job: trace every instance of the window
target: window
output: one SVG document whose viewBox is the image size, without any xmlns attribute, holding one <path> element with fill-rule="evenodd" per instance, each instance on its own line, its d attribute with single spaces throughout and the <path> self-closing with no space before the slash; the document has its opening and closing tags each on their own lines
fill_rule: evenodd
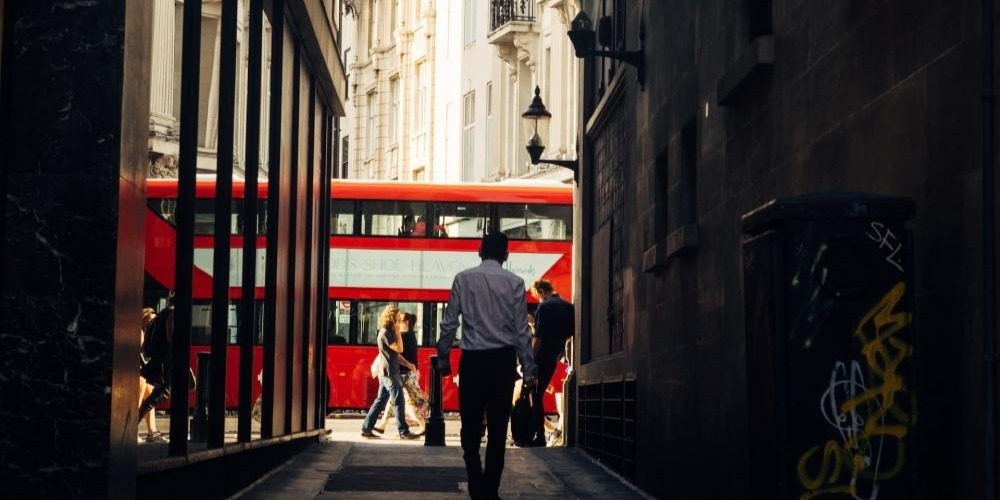
<svg viewBox="0 0 1000 500">
<path fill-rule="evenodd" d="M 744 0 L 745 13 L 747 22 L 748 42 L 751 42 L 758 37 L 770 35 L 772 32 L 772 0 Z"/>
<path fill-rule="evenodd" d="M 412 313 L 418 316 L 417 325 L 418 328 L 421 323 L 423 312 L 422 302 L 402 302 L 373 300 L 371 301 L 358 301 L 358 330 L 355 343 L 360 344 L 376 344 L 378 332 L 380 328 L 378 319 L 387 305 L 395 305 L 401 311 Z M 418 344 L 421 338 L 418 334 Z"/>
<path fill-rule="evenodd" d="M 426 204 L 422 202 L 370 201 L 361 201 L 361 229 L 362 235 L 369 236 L 424 236 L 425 234 L 416 234 L 417 222 L 425 218 L 426 210 Z"/>
<path fill-rule="evenodd" d="M 390 97 L 391 101 L 390 106 L 389 129 L 389 142 L 390 146 L 394 146 L 398 144 L 399 140 L 399 109 L 400 91 L 399 78 L 395 77 L 390 80 Z"/>
<path fill-rule="evenodd" d="M 350 200 L 333 200 L 331 208 L 331 213 L 330 230 L 332 235 L 353 235 L 355 224 L 354 201 Z"/>
<path fill-rule="evenodd" d="M 685 125 L 681 132 L 682 157 L 680 182 L 682 193 L 682 206 L 680 207 L 681 223 L 685 225 L 692 225 L 697 223 L 697 165 L 698 159 L 697 120 L 693 119 Z"/>
<path fill-rule="evenodd" d="M 191 345 L 202 345 L 211 343 L 211 310 L 212 306 L 210 301 L 197 301 L 193 304 L 192 313 L 192 318 Z M 237 344 L 237 324 L 238 320 L 237 307 L 235 304 L 229 304 L 228 335 L 227 344 Z"/>
<path fill-rule="evenodd" d="M 396 31 L 398 27 L 399 0 L 393 0 L 390 7 L 391 11 L 390 16 L 390 23 L 389 30 L 390 32 L 389 36 L 391 45 L 396 43 Z"/>
<path fill-rule="evenodd" d="M 448 302 L 444 302 L 440 303 L 432 303 L 432 314 L 434 318 L 432 326 L 434 330 L 432 333 L 432 340 L 436 343 L 440 336 L 440 325 L 448 306 Z M 453 343 L 453 347 L 459 347 L 462 336 L 462 331 L 461 322 L 460 320 Z"/>
<path fill-rule="evenodd" d="M 443 230 L 444 235 L 451 238 L 480 238 L 485 235 L 489 222 L 489 205 L 483 204 L 452 203 L 448 204 L 435 204 L 435 210 L 437 223 Z"/>
<path fill-rule="evenodd" d="M 477 0 L 465 0 L 464 23 L 464 45 L 467 46 L 475 42 L 476 36 L 476 6 Z"/>
<path fill-rule="evenodd" d="M 349 158 L 349 146 L 350 144 L 349 137 L 342 137 L 341 158 L 341 166 L 339 178 L 348 178 Z"/>
<path fill-rule="evenodd" d="M 426 151 L 425 147 L 426 139 L 425 141 L 428 102 L 428 90 L 427 65 L 423 62 L 419 62 L 416 66 L 417 88 L 415 126 L 416 133 L 415 138 L 416 143 L 414 149 L 417 158 L 424 158 Z"/>
<path fill-rule="evenodd" d="M 214 235 L 215 213 L 215 199 L 195 199 L 195 215 L 194 234 L 199 235 Z M 147 203 L 148 208 L 172 225 L 176 225 L 175 215 L 176 211 L 176 199 L 149 199 Z M 239 217 L 242 206 L 242 199 L 234 198 L 232 206 L 231 223 L 231 234 L 238 235 L 241 227 Z M 264 234 L 262 229 L 258 228 L 259 234 Z"/>
<path fill-rule="evenodd" d="M 368 94 L 367 98 L 368 120 L 368 124 L 366 138 L 366 150 L 369 157 L 374 156 L 376 147 L 376 94 L 373 92 Z"/>
<path fill-rule="evenodd" d="M 485 138 L 484 142 L 485 148 L 485 154 L 484 169 L 483 173 L 484 179 L 488 179 L 491 175 L 493 171 L 492 164 L 492 156 L 493 152 L 492 143 L 493 139 L 491 135 L 494 129 L 493 118 L 493 102 L 494 98 L 493 93 L 493 82 L 487 82 L 487 100 L 486 104 L 487 112 L 487 116 L 485 128 Z"/>
<path fill-rule="evenodd" d="M 343 62 L 345 66 L 345 89 L 350 89 L 350 60 L 351 48 L 347 48 L 344 52 Z M 344 100 L 349 102 L 351 92 L 345 92 Z"/>
<path fill-rule="evenodd" d="M 525 240 L 554 240 L 567 241 L 572 240 L 572 225 L 573 215 L 571 206 L 565 205 L 511 204 L 509 205 L 499 205 L 498 210 L 500 221 L 500 230 L 506 234 L 510 239 Z"/>
<path fill-rule="evenodd" d="M 424 326 L 428 317 L 427 313 L 434 315 L 433 307 L 437 304 L 428 304 L 420 302 L 398 302 L 391 300 L 381 300 L 359 301 L 334 299 L 330 301 L 329 314 L 328 344 L 332 345 L 355 344 L 372 345 L 376 344 L 379 327 L 378 319 L 387 305 L 394 305 L 401 311 L 414 314 L 416 319 L 413 329 L 419 346 L 429 347 L 434 345 L 437 339 L 433 332 L 437 331 L 436 323 L 429 325 L 432 335 L 425 335 Z"/>
<path fill-rule="evenodd" d="M 464 96 L 463 113 L 463 134 L 462 138 L 463 156 L 462 162 L 463 174 L 463 179 L 468 182 L 477 181 L 481 180 L 475 176 L 475 92 L 470 92 Z"/>
<path fill-rule="evenodd" d="M 371 4 L 371 8 L 368 13 L 367 45 L 368 50 L 370 54 L 374 50 L 376 41 L 375 33 L 376 27 L 375 21 L 377 6 L 377 0 L 373 0 Z"/>
<path fill-rule="evenodd" d="M 329 308 L 330 313 L 328 324 L 328 330 L 327 341 L 329 345 L 345 344 L 349 342 L 351 329 L 351 323 L 352 301 L 346 300 L 331 300 Z"/>
</svg>

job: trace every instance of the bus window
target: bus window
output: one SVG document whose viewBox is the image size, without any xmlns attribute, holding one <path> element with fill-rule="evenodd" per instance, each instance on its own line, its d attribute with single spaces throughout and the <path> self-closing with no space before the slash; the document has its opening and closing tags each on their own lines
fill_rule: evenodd
<svg viewBox="0 0 1000 500">
<path fill-rule="evenodd" d="M 161 199 L 159 198 L 149 198 L 147 201 L 147 207 L 171 225 L 175 225 L 176 199 L 168 198 Z"/>
<path fill-rule="evenodd" d="M 554 240 L 567 241 L 572 240 L 572 207 L 567 205 L 516 204 L 518 205 L 498 205 L 500 228 L 510 239 L 519 240 Z"/>
<path fill-rule="evenodd" d="M 377 335 L 380 327 L 379 322 L 379 317 L 387 305 L 391 304 L 395 305 L 402 311 L 418 314 L 422 307 L 422 303 L 416 302 L 372 301 L 359 301 L 358 313 L 359 315 L 357 337 L 355 343 L 374 345 L 377 339 Z"/>
<path fill-rule="evenodd" d="M 435 316 L 433 325 L 435 329 L 432 341 L 429 345 L 436 345 L 436 343 L 440 337 L 440 331 L 441 333 L 440 325 L 448 306 L 448 302 L 439 302 L 441 303 L 432 304 L 432 308 Z M 460 320 L 453 343 L 453 347 L 458 347 L 462 336 L 461 320 Z"/>
<path fill-rule="evenodd" d="M 194 234 L 199 235 L 210 235 L 214 234 L 215 215 L 215 199 L 195 199 L 195 215 Z M 239 206 L 239 200 L 234 200 L 233 206 L 233 213 L 230 214 L 230 234 L 235 235 L 239 234 L 240 225 L 238 220 Z"/>
<path fill-rule="evenodd" d="M 425 214 L 426 206 L 425 202 L 387 201 L 362 201 L 361 206 L 361 212 L 362 222 L 361 226 L 362 234 L 366 236 L 417 236 L 411 232 L 416 221 Z"/>
<path fill-rule="evenodd" d="M 350 200 L 333 200 L 331 208 L 331 213 L 330 230 L 332 235 L 354 235 L 354 222 L 355 218 L 354 209 L 354 201 Z"/>
<path fill-rule="evenodd" d="M 211 302 L 196 301 L 193 306 L 192 311 L 192 316 L 191 345 L 204 345 L 211 344 Z M 238 319 L 237 308 L 235 304 L 229 304 L 228 335 L 227 344 L 237 344 Z"/>
<path fill-rule="evenodd" d="M 442 228 L 441 235 L 453 238 L 480 238 L 485 235 L 489 219 L 489 206 L 485 204 L 453 203 L 440 203 L 435 205 L 435 212 L 437 216 L 436 227 Z"/>
<path fill-rule="evenodd" d="M 267 200 L 263 199 L 259 199 L 257 205 L 257 224 L 256 235 L 261 236 L 266 235 L 267 215 Z M 238 227 L 234 228 L 234 234 L 244 235 L 246 233 L 243 230 L 245 224 L 242 217 L 243 205 L 243 199 L 233 199 L 233 208 L 240 223 Z"/>
<path fill-rule="evenodd" d="M 195 215 L 194 234 L 199 235 L 214 235 L 215 199 L 195 199 Z M 173 198 L 148 198 L 147 207 L 170 224 L 176 226 L 176 210 L 177 200 Z M 230 222 L 230 235 L 241 235 L 243 225 L 240 215 L 243 208 L 242 204 L 243 200 L 235 197 L 232 201 L 232 210 Z M 266 221 L 266 200 L 261 200 L 258 209 L 258 235 L 265 235 Z"/>
<path fill-rule="evenodd" d="M 339 344 L 347 344 L 350 337 L 351 319 L 351 308 L 352 302 L 347 300 L 332 300 L 330 303 L 330 313 L 328 337 L 328 344 L 332 345 Z"/>
</svg>

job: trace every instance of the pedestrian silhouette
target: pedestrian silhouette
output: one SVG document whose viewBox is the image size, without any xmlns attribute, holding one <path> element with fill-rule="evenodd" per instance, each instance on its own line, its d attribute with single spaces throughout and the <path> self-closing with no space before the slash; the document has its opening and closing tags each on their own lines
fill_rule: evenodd
<svg viewBox="0 0 1000 500">
<path fill-rule="evenodd" d="M 461 417 L 461 443 L 468 477 L 469 493 L 474 500 L 497 498 L 504 465 L 507 426 L 509 422 L 516 369 L 516 359 L 520 359 L 523 373 L 523 386 L 529 390 L 535 386 L 536 372 L 530 342 L 524 281 L 501 266 L 508 259 L 507 236 L 494 231 L 483 238 L 479 252 L 482 262 L 479 266 L 460 272 L 453 280 L 448 307 L 441 322 L 441 335 L 437 345 L 439 366 L 444 377 L 451 373 L 449 353 L 461 319 L 462 328 L 459 397 L 459 410 Z M 482 418 L 485 410 L 488 432 L 484 469 L 479 455 Z"/>
</svg>

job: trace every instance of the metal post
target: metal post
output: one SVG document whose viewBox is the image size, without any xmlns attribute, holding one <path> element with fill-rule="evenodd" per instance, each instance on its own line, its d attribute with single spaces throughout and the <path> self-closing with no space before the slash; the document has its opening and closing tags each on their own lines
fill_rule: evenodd
<svg viewBox="0 0 1000 500">
<path fill-rule="evenodd" d="M 250 0 L 250 40 L 248 66 L 248 89 L 246 122 L 245 187 L 242 211 L 244 240 L 243 247 L 242 291 L 238 332 L 240 349 L 238 427 L 238 442 L 246 442 L 251 440 L 252 385 L 253 375 L 252 361 L 253 345 L 257 332 L 256 291 L 258 208 L 258 183 L 260 151 L 262 60 L 263 0 Z"/>
<path fill-rule="evenodd" d="M 171 400 L 169 455 L 180 456 L 187 454 L 188 418 L 188 400 L 185 390 L 188 384 L 190 337 L 192 325 L 193 290 L 194 230 L 194 212 L 197 156 L 201 26 L 201 0 L 189 0 L 184 3 L 183 26 L 181 103 L 178 184 L 178 197 L 175 216 L 177 231 L 175 262 L 175 331 L 172 348 L 171 384 L 174 396 Z"/>
<path fill-rule="evenodd" d="M 210 395 L 209 386 L 211 359 L 212 356 L 210 352 L 199 352 L 197 355 L 197 367 L 198 373 L 196 387 L 196 404 L 193 416 L 191 419 L 191 442 L 205 442 L 207 438 L 209 425 L 208 400 Z"/>
<path fill-rule="evenodd" d="M 430 386 L 430 415 L 426 423 L 425 434 L 425 446 L 445 446 L 445 427 L 442 406 L 442 378 L 437 361 L 437 356 L 430 356 L 431 371 Z"/>
</svg>

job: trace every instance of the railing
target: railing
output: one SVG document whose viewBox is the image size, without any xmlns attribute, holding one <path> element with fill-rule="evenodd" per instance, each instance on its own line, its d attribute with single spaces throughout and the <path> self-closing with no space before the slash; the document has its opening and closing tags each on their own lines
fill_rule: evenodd
<svg viewBox="0 0 1000 500">
<path fill-rule="evenodd" d="M 491 0 L 491 18 L 490 31 L 493 32 L 507 24 L 515 21 L 530 22 L 534 22 L 534 0 Z"/>
</svg>

